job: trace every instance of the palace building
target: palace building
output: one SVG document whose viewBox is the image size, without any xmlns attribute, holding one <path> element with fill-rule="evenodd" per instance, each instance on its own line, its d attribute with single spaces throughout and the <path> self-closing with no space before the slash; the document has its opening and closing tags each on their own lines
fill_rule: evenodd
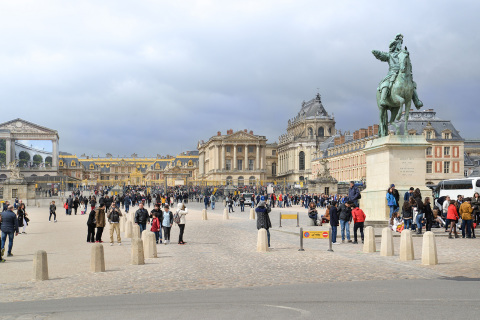
<svg viewBox="0 0 480 320">
<path fill-rule="evenodd" d="M 312 177 L 312 161 L 315 153 L 319 145 L 331 137 L 335 134 L 335 122 L 334 117 L 328 114 L 323 106 L 320 95 L 318 93 L 315 98 L 307 102 L 303 102 L 300 110 L 294 118 L 288 121 L 287 133 L 279 137 L 279 141 L 277 151 L 278 157 L 277 180 L 284 181 L 289 184 L 296 183 L 302 184 Z"/>
<path fill-rule="evenodd" d="M 276 161 L 276 151 L 274 145 L 267 146 L 267 137 L 254 134 L 253 131 L 244 130 L 235 132 L 231 129 L 224 135 L 219 131 L 216 136 L 212 136 L 208 141 L 202 141 L 198 142 L 199 162 L 198 178 L 203 184 L 210 185 L 233 185 L 238 186 L 263 184 L 266 182 L 267 176 L 271 176 L 272 166 L 275 173 Z M 269 162 L 267 165 L 267 158 Z"/>
</svg>

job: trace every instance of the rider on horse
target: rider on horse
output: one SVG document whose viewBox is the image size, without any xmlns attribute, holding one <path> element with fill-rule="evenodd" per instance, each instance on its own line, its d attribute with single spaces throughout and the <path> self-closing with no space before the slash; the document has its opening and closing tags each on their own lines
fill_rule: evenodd
<svg viewBox="0 0 480 320">
<path fill-rule="evenodd" d="M 388 102 L 387 100 L 390 95 L 390 93 L 393 83 L 394 83 L 400 69 L 399 60 L 398 56 L 401 51 L 401 49 L 403 42 L 403 35 L 397 34 L 394 40 L 391 41 L 389 47 L 389 53 L 376 50 L 372 51 L 373 55 L 379 60 L 389 63 L 389 70 L 387 76 L 379 83 L 378 91 L 381 92 L 380 104 L 383 108 L 388 106 Z M 416 84 L 414 81 L 414 89 L 412 98 L 413 102 L 417 109 L 420 109 L 423 105 L 422 101 L 418 97 L 416 90 Z"/>
</svg>

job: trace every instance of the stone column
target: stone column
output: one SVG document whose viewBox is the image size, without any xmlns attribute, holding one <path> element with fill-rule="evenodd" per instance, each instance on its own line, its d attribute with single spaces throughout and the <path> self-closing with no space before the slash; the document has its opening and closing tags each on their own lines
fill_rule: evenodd
<svg viewBox="0 0 480 320">
<path fill-rule="evenodd" d="M 10 138 L 6 138 L 6 162 L 7 166 L 12 160 L 11 159 L 11 140 Z"/>
<path fill-rule="evenodd" d="M 221 160 L 222 164 L 221 165 L 221 169 L 224 170 L 226 169 L 226 165 L 225 152 L 225 145 L 222 144 L 222 149 Z"/>
<path fill-rule="evenodd" d="M 15 161 L 16 157 L 15 150 L 15 139 L 11 139 L 11 150 L 10 148 L 11 160 L 9 161 Z M 33 159 L 30 160 L 33 161 Z"/>
<path fill-rule="evenodd" d="M 234 147 L 233 154 L 233 169 L 236 170 L 237 168 L 237 144 L 234 144 L 233 149 Z M 239 167 L 238 169 L 240 169 Z"/>
<path fill-rule="evenodd" d="M 56 168 L 57 166 L 58 168 L 58 140 L 52 140 L 52 167 Z"/>
<path fill-rule="evenodd" d="M 244 147 L 245 161 L 244 160 L 245 164 L 244 167 L 246 171 L 247 170 L 249 169 L 248 164 L 248 146 L 246 143 Z"/>
<path fill-rule="evenodd" d="M 260 168 L 260 149 L 258 144 L 257 143 L 256 150 L 256 170 L 259 170 Z"/>
</svg>

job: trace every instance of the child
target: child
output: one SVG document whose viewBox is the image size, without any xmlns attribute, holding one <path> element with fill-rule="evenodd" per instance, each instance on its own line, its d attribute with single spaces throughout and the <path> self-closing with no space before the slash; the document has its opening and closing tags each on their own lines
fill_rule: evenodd
<svg viewBox="0 0 480 320">
<path fill-rule="evenodd" d="M 51 219 L 52 215 L 54 216 L 54 220 L 55 224 L 57 222 L 56 217 L 56 208 L 55 201 L 52 201 L 50 205 L 50 209 L 49 222 L 51 222 Z"/>
<path fill-rule="evenodd" d="M 154 232 L 157 244 L 160 243 L 161 245 L 162 241 L 160 238 L 160 220 L 159 222 L 158 216 L 156 212 L 153 212 L 152 215 L 153 218 L 151 227 L 151 231 Z"/>
<path fill-rule="evenodd" d="M 352 215 L 354 223 L 354 244 L 358 244 L 357 237 L 357 230 L 360 229 L 360 232 L 362 243 L 364 243 L 364 230 L 363 232 L 364 227 L 364 223 L 366 216 L 364 212 L 358 207 L 353 203 L 352 204 L 353 208 L 354 207 L 352 211 Z"/>
</svg>

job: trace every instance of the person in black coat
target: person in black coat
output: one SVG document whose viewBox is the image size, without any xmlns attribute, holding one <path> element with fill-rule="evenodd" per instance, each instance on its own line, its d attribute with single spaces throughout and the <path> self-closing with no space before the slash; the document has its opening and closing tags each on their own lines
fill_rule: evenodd
<svg viewBox="0 0 480 320">
<path fill-rule="evenodd" d="M 269 213 L 272 209 L 268 206 L 266 204 L 263 196 L 262 195 L 260 202 L 259 202 L 257 207 L 255 210 L 257 214 L 257 229 L 266 229 L 267 233 L 268 245 L 269 248 L 270 246 L 270 234 L 269 230 L 272 226 L 271 221 L 269 217 Z"/>
<path fill-rule="evenodd" d="M 330 224 L 332 231 L 331 240 L 332 238 L 332 243 L 336 244 L 337 230 L 337 228 L 339 224 L 339 215 L 337 207 L 337 203 L 336 201 L 332 201 L 330 211 L 329 210 L 330 216 Z"/>
<path fill-rule="evenodd" d="M 94 209 L 90 211 L 87 222 L 88 229 L 87 238 L 87 242 L 90 243 L 94 243 L 95 241 L 95 235 L 96 221 L 95 217 L 96 213 Z"/>
</svg>

